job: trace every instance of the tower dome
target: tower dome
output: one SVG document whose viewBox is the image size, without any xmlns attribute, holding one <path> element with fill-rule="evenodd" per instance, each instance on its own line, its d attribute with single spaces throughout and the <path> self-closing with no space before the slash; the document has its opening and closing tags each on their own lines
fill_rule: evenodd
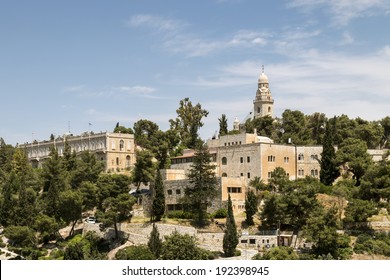
<svg viewBox="0 0 390 280">
<path fill-rule="evenodd" d="M 262 65 L 262 72 L 258 80 L 258 83 L 261 84 L 265 83 L 269 83 L 268 78 L 265 74 L 264 71 L 264 65 Z"/>
<path fill-rule="evenodd" d="M 268 83 L 269 81 L 268 82 L 268 78 L 264 73 L 263 71 L 262 73 L 259 78 L 259 80 L 258 78 L 259 83 Z"/>
</svg>

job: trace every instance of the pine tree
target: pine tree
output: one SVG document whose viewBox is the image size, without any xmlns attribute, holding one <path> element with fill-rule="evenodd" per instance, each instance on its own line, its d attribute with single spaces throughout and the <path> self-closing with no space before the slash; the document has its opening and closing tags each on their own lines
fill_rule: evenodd
<svg viewBox="0 0 390 280">
<path fill-rule="evenodd" d="M 53 147 L 50 153 L 49 159 L 44 163 L 43 170 L 42 174 L 43 178 L 44 189 L 43 189 L 45 196 L 44 196 L 46 204 L 46 212 L 49 216 L 54 217 L 58 217 L 58 212 L 59 198 L 60 192 L 62 192 L 66 187 L 65 173 L 63 168 L 61 159 L 58 154 L 58 151 Z"/>
<path fill-rule="evenodd" d="M 153 227 L 151 233 L 148 243 L 148 247 L 152 253 L 153 253 L 157 260 L 159 258 L 161 253 L 162 247 L 162 242 L 160 238 L 159 232 L 157 227 L 153 222 Z"/>
<path fill-rule="evenodd" d="M 228 121 L 225 114 L 222 114 L 221 118 L 217 119 L 219 120 L 219 136 L 222 136 L 228 134 Z"/>
<path fill-rule="evenodd" d="M 257 207 L 258 201 L 255 193 L 251 190 L 249 190 L 246 197 L 245 204 L 246 222 L 247 225 L 254 225 L 253 216 L 257 211 Z"/>
<path fill-rule="evenodd" d="M 185 189 L 185 195 L 183 201 L 185 205 L 189 206 L 191 211 L 196 215 L 196 223 L 200 226 L 205 226 L 207 207 L 217 194 L 216 186 L 217 182 L 216 176 L 214 171 L 215 167 L 211 162 L 211 155 L 205 145 L 200 145 L 196 151 L 188 177 L 191 184 L 191 186 Z"/>
<path fill-rule="evenodd" d="M 225 255 L 225 257 L 231 257 L 235 255 L 236 246 L 238 245 L 238 241 L 239 241 L 238 237 L 237 230 L 233 213 L 232 204 L 231 198 L 229 193 L 228 200 L 228 209 L 225 232 L 224 234 L 223 241 L 223 248 Z"/>
<path fill-rule="evenodd" d="M 333 136 L 335 132 L 335 123 L 336 119 L 334 118 L 332 123 L 328 121 L 326 125 L 326 128 L 323 143 L 323 150 L 321 154 L 320 167 L 321 167 L 320 174 L 320 181 L 326 185 L 332 185 L 335 179 L 340 175 L 338 166 L 337 166 L 335 161 L 336 157 L 336 153 L 333 144 Z"/>
<path fill-rule="evenodd" d="M 160 221 L 165 212 L 165 201 L 164 188 L 162 179 L 160 171 L 155 172 L 157 173 L 154 186 L 154 196 L 152 206 L 152 212 L 151 219 L 156 221 Z"/>
</svg>

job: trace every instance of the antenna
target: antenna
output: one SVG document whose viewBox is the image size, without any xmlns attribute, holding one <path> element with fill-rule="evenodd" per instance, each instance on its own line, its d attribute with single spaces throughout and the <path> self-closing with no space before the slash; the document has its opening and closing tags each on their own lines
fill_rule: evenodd
<svg viewBox="0 0 390 280">
<path fill-rule="evenodd" d="M 262 73 L 264 73 L 264 65 L 262 65 Z"/>
</svg>

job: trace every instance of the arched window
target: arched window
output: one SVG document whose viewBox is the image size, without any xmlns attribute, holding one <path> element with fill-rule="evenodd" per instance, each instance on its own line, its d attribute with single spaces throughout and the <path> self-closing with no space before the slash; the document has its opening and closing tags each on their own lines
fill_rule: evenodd
<svg viewBox="0 0 390 280">
<path fill-rule="evenodd" d="M 271 107 L 268 107 L 268 113 L 272 112 L 271 111 Z"/>
<path fill-rule="evenodd" d="M 227 158 L 225 157 L 223 157 L 221 161 L 222 163 L 222 165 L 226 165 L 227 163 Z"/>
<path fill-rule="evenodd" d="M 304 159 L 304 155 L 302 153 L 298 155 L 298 159 L 299 161 L 303 161 Z"/>
<path fill-rule="evenodd" d="M 124 141 L 122 140 L 120 140 L 119 147 L 120 151 L 123 151 L 124 149 Z"/>
<path fill-rule="evenodd" d="M 128 154 L 126 157 L 126 167 L 130 167 L 131 163 L 131 158 Z"/>
<path fill-rule="evenodd" d="M 222 177 L 227 177 L 227 173 L 223 172 L 225 173 L 222 173 Z"/>
</svg>

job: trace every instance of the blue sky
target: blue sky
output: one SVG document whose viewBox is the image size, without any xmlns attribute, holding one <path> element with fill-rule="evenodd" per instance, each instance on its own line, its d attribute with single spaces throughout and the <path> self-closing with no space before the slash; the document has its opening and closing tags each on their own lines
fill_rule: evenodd
<svg viewBox="0 0 390 280">
<path fill-rule="evenodd" d="M 51 133 L 60 135 L 68 131 L 68 122 L 72 133 L 78 134 L 91 129 L 95 131 L 111 131 L 118 122 L 129 128 L 139 119 L 148 119 L 155 122 L 164 130 L 168 129 L 168 120 L 175 117 L 180 100 L 187 97 L 210 112 L 201 131 L 202 138 L 209 139 L 218 128 L 218 118 L 225 112 L 231 127 L 236 116 L 241 120 L 250 112 L 257 87 L 257 79 L 264 64 L 274 99 L 276 116 L 280 116 L 285 109 L 300 110 L 306 114 L 322 112 L 329 116 L 345 114 L 352 118 L 359 116 L 369 120 L 378 120 L 390 114 L 390 0 L 291 0 L 269 1 L 247 0 L 213 0 L 185 1 L 179 0 L 151 1 L 120 0 L 114 1 L 92 0 L 79 1 L 25 0 L 0 0 L 0 135 L 8 143 L 13 144 L 48 139 Z"/>
</svg>

